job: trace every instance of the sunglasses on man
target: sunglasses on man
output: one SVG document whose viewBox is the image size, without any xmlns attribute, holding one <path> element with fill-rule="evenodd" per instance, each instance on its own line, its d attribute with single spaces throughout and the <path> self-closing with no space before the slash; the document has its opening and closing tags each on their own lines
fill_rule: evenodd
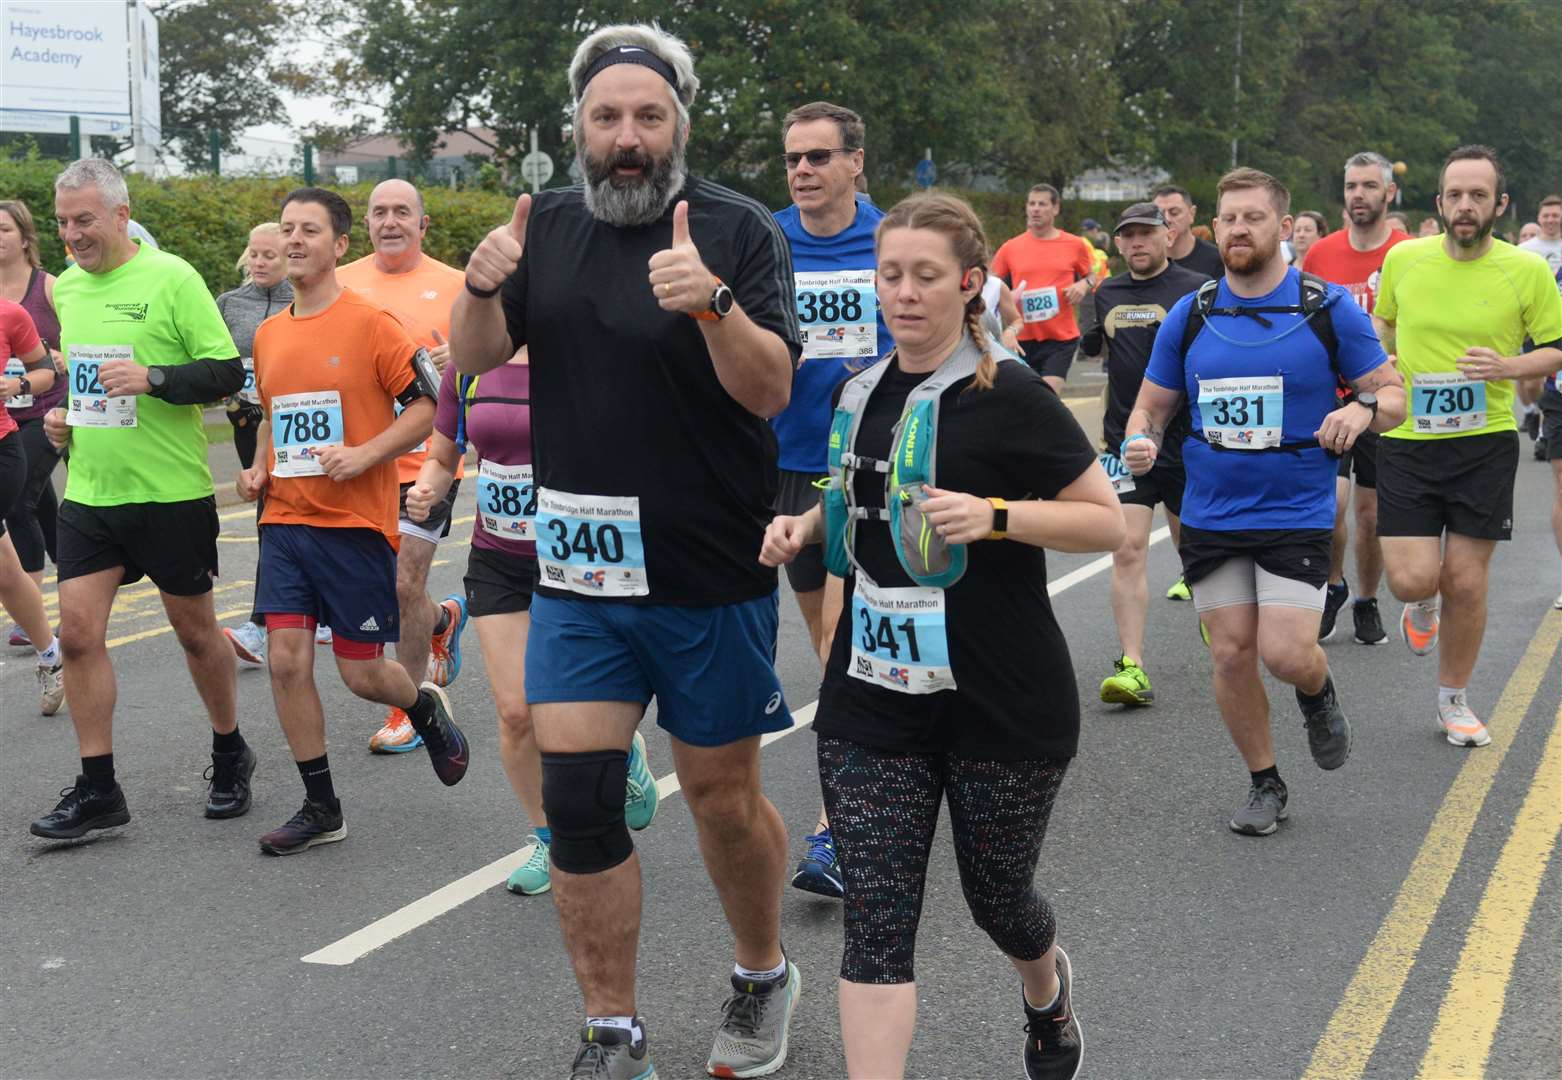
<svg viewBox="0 0 1562 1080">
<path fill-rule="evenodd" d="M 817 149 L 804 152 L 787 152 L 782 155 L 786 168 L 790 170 L 797 167 L 805 157 L 812 168 L 821 168 L 827 165 L 833 155 L 852 153 L 852 149 L 843 147 L 830 149 Z"/>
</svg>

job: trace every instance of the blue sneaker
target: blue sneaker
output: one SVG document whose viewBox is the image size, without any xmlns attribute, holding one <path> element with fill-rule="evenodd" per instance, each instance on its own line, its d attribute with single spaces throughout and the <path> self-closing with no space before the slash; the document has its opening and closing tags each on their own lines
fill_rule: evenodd
<svg viewBox="0 0 1562 1080">
<path fill-rule="evenodd" d="M 636 732 L 633 739 L 628 762 L 628 779 L 626 785 L 625 808 L 626 822 L 631 830 L 639 831 L 649 827 L 655 816 L 660 801 L 655 779 L 648 766 L 645 742 L 642 735 Z"/>
<path fill-rule="evenodd" d="M 508 877 L 506 887 L 510 892 L 526 895 L 536 895 L 548 892 L 551 887 L 551 875 L 549 859 L 549 846 L 535 835 L 527 836 L 527 841 L 534 845 L 531 856 Z"/>
<path fill-rule="evenodd" d="M 442 600 L 439 606 L 450 616 L 445 632 L 432 635 L 428 680 L 440 687 L 447 687 L 455 681 L 461 671 L 461 637 L 468 620 L 468 613 L 464 597 L 452 595 Z"/>
<path fill-rule="evenodd" d="M 844 880 L 840 870 L 830 830 L 827 826 L 821 832 L 807 836 L 808 852 L 798 865 L 791 883 L 794 888 L 835 899 L 843 899 L 845 895 Z"/>
</svg>

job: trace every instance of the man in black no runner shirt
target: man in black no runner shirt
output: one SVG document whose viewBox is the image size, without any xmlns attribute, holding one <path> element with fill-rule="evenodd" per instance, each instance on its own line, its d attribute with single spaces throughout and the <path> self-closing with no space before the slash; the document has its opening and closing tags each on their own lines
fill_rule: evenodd
<svg viewBox="0 0 1562 1080">
<path fill-rule="evenodd" d="M 798 974 L 780 950 L 779 908 L 786 867 L 786 829 L 759 786 L 759 736 L 792 724 L 773 665 L 779 606 L 776 574 L 756 561 L 775 493 L 777 447 L 766 419 L 785 408 L 801 346 L 787 242 L 773 217 L 756 202 L 684 172 L 684 152 L 698 79 L 684 43 L 654 27 L 612 26 L 583 41 L 570 67 L 576 148 L 585 171 L 584 186 L 520 197 L 512 221 L 488 234 L 467 265 L 467 289 L 452 313 L 452 356 L 466 373 L 496 368 L 523 344 L 529 347 L 540 585 L 530 613 L 525 687 L 541 756 L 554 895 L 588 1019 L 576 1058 L 574 1075 L 637 1076 L 650 1072 L 644 1028 L 636 1010 L 635 967 L 641 909 L 640 867 L 623 818 L 628 748 L 650 698 L 658 700 L 658 722 L 672 737 L 677 770 L 735 938 L 734 986 L 707 1067 L 717 1075 L 760 1075 L 779 1067 L 799 986 Z"/>
<path fill-rule="evenodd" d="M 1122 651 L 1113 672 L 1100 686 L 1101 701 L 1135 706 L 1151 704 L 1155 696 L 1143 668 L 1143 640 L 1148 603 L 1147 554 L 1155 504 L 1163 503 L 1175 545 L 1185 479 L 1179 449 L 1162 455 L 1148 475 L 1133 478 L 1119 457 L 1126 424 L 1140 390 L 1155 337 L 1170 308 L 1210 278 L 1168 261 L 1169 231 L 1161 210 L 1153 203 L 1137 203 L 1122 212 L 1115 230 L 1116 244 L 1130 269 L 1103 282 L 1095 294 L 1096 324 L 1081 342 L 1084 356 L 1104 356 L 1109 390 L 1103 425 L 1105 445 L 1101 459 L 1123 505 L 1128 531 L 1123 545 L 1113 553 L 1112 605 Z M 1189 426 L 1186 410 L 1171 423 L 1166 448 L 1179 447 Z"/>
</svg>

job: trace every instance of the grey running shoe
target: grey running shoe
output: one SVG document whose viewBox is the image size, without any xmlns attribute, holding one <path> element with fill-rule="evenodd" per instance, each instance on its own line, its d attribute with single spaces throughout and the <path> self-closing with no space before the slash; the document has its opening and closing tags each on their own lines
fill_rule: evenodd
<svg viewBox="0 0 1562 1080">
<path fill-rule="evenodd" d="M 1282 781 L 1266 779 L 1251 786 L 1245 804 L 1230 820 L 1229 825 L 1233 831 L 1241 834 L 1259 836 L 1272 834 L 1287 815 L 1288 792 Z"/>
<path fill-rule="evenodd" d="M 724 1004 L 724 1013 L 707 1066 L 707 1072 L 713 1077 L 744 1078 L 764 1076 L 779 1070 L 786 1062 L 790 1022 L 800 994 L 800 972 L 789 960 L 786 973 L 782 978 L 769 982 L 750 981 L 733 974 L 734 993 Z"/>
<path fill-rule="evenodd" d="M 65 699 L 65 687 L 63 681 L 63 659 L 49 667 L 37 665 L 37 680 L 40 692 L 40 709 L 43 716 L 55 716 Z"/>
<path fill-rule="evenodd" d="M 589 1022 L 582 1030 L 580 1047 L 572 1064 L 571 1080 L 655 1080 L 657 1073 L 648 1056 L 648 1040 L 643 1033 L 643 1022 L 636 1018 L 642 1029 L 642 1038 L 638 1044 L 634 1044 L 632 1033 L 616 1027 L 594 1025 Z"/>
<path fill-rule="evenodd" d="M 1350 753 L 1352 742 L 1351 725 L 1340 708 L 1331 676 L 1327 676 L 1321 699 L 1311 704 L 1306 703 L 1300 690 L 1296 691 L 1297 702 L 1302 711 L 1311 754 L 1316 764 L 1324 770 L 1336 770 L 1344 764 Z"/>
</svg>

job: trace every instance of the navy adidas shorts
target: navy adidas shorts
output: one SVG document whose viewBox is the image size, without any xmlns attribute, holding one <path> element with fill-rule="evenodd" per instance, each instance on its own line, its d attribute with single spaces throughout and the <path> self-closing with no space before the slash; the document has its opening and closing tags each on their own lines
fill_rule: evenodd
<svg viewBox="0 0 1562 1080">
<path fill-rule="evenodd" d="M 260 527 L 259 585 L 254 610 L 264 614 L 287 614 L 307 616 L 332 629 L 334 635 L 354 642 L 383 643 L 399 641 L 399 608 L 396 589 L 396 551 L 380 532 L 365 528 L 326 528 L 296 524 L 265 524 Z"/>
<path fill-rule="evenodd" d="M 774 667 L 779 611 L 779 592 L 753 600 L 712 607 L 634 604 L 566 598 L 540 593 L 532 601 L 525 669 L 526 696 L 529 704 L 598 701 L 648 702 L 657 698 L 657 723 L 674 737 L 696 747 L 718 747 L 750 737 L 789 728 L 793 723 Z"/>
</svg>

